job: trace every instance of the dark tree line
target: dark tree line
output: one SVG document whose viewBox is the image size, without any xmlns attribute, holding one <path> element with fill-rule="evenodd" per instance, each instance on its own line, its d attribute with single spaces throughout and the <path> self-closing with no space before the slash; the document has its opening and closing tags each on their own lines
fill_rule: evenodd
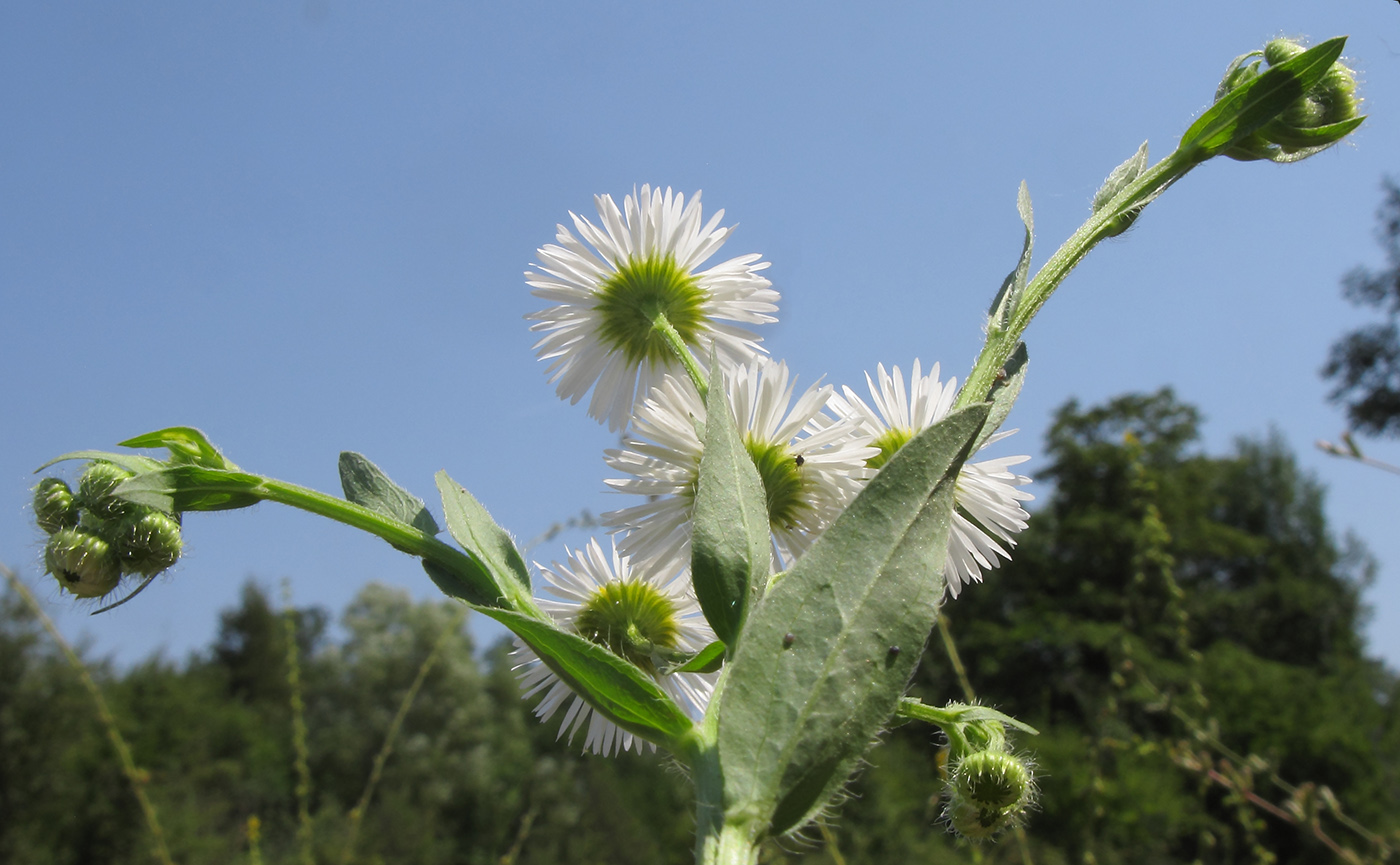
<svg viewBox="0 0 1400 865">
<path fill-rule="evenodd" d="M 1035 863 L 1342 862 L 1328 842 L 1370 857 L 1377 850 L 1329 805 L 1395 844 L 1400 827 L 1400 689 L 1395 674 L 1364 653 L 1362 593 L 1374 565 L 1358 543 L 1337 540 L 1327 528 L 1321 490 L 1277 439 L 1242 440 L 1224 457 L 1199 452 L 1196 411 L 1165 390 L 1086 409 L 1072 403 L 1061 409 L 1050 432 L 1041 503 L 1012 560 L 945 608 L 970 683 L 982 699 L 1040 728 L 1042 735 L 1017 740 L 1040 764 L 1041 803 L 1026 830 Z M 325 610 L 295 611 L 307 717 L 314 861 L 339 863 L 355 805 L 402 696 L 428 654 L 449 634 L 397 741 L 360 831 L 354 861 L 368 863 L 684 863 L 690 861 L 692 818 L 684 773 L 655 756 L 584 757 L 534 720 L 521 698 L 505 645 L 478 654 L 450 603 L 414 603 L 401 593 L 372 585 L 343 613 L 334 639 Z M 157 658 L 124 671 L 95 663 L 94 671 L 144 772 L 175 862 L 249 862 L 248 818 L 259 818 L 261 862 L 296 862 L 297 813 L 284 621 L 263 590 L 250 583 L 209 649 L 177 664 Z M 0 862 L 143 863 L 152 861 L 147 830 L 123 773 L 76 677 L 14 597 L 0 606 Z M 1022 862 L 1015 839 L 975 850 L 947 836 L 939 822 L 940 744 L 929 729 L 910 724 L 887 731 L 830 827 L 766 851 L 764 862 Z M 963 698 L 963 687 L 937 634 L 911 688 L 929 703 Z M 139 605 L 120 613 L 139 623 Z"/>
<path fill-rule="evenodd" d="M 1378 310 L 1384 315 L 1383 321 L 1366 325 L 1346 335 L 1332 346 L 1323 374 L 1336 383 L 1331 398 L 1345 406 L 1349 420 L 1354 428 L 1366 434 L 1390 436 L 1400 435 L 1400 329 L 1397 325 L 1400 314 L 1400 185 L 1388 178 L 1384 183 L 1385 198 L 1378 212 L 1377 238 L 1385 252 L 1387 267 L 1376 272 L 1360 266 L 1346 275 L 1343 281 L 1343 295 L 1354 304 Z"/>
</svg>

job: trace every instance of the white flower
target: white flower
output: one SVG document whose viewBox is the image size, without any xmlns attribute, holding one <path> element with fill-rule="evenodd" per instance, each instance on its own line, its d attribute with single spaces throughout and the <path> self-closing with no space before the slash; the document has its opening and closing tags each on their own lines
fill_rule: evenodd
<svg viewBox="0 0 1400 865">
<path fill-rule="evenodd" d="M 964 584 L 981 581 L 983 570 L 999 567 L 1000 559 L 1011 558 L 999 541 L 1014 547 L 1014 535 L 1025 529 L 1029 515 L 1019 504 L 1034 497 L 1018 488 L 1032 479 L 1010 472 L 1010 467 L 1029 460 L 1029 456 L 1014 456 L 964 464 L 956 483 L 954 515 L 944 574 L 949 593 L 956 598 Z M 955 377 L 944 384 L 939 384 L 939 364 L 935 363 L 927 376 L 921 376 L 920 361 L 915 359 L 908 390 L 898 365 L 888 374 L 882 364 L 877 366 L 878 385 L 866 375 L 874 411 L 849 387 L 843 387 L 844 396 L 832 396 L 833 411 L 858 423 L 880 453 L 869 465 L 878 469 L 907 441 L 948 414 L 957 391 Z M 1013 434 L 1014 430 L 994 434 L 983 444 L 984 448 Z"/>
<path fill-rule="evenodd" d="M 544 333 L 534 347 L 540 359 L 550 361 L 547 372 L 559 395 L 575 404 L 592 388 L 588 414 L 616 431 L 624 427 L 632 412 L 635 397 L 644 396 L 665 371 L 682 368 L 653 325 L 654 314 L 661 311 L 686 344 L 697 351 L 704 366 L 713 346 L 725 367 L 740 364 L 760 352 L 758 336 L 729 322 L 756 324 L 773 322 L 779 293 L 758 272 L 770 266 L 757 253 L 730 259 L 705 270 L 696 270 L 720 248 L 734 228 L 717 228 L 723 209 L 702 225 L 699 191 L 686 203 L 683 195 L 644 186 L 625 199 L 623 213 L 608 195 L 594 197 L 602 227 L 570 212 L 579 240 L 564 225 L 557 226 L 557 242 L 537 250 L 539 272 L 525 272 L 533 295 L 558 305 L 525 316 L 537 322 L 530 330 Z"/>
<path fill-rule="evenodd" d="M 568 564 L 539 568 L 551 597 L 539 598 L 539 605 L 562 626 L 608 648 L 644 670 L 695 720 L 702 716 L 713 691 L 715 674 L 684 673 L 664 674 L 657 669 L 653 651 L 695 653 L 716 639 L 690 590 L 688 572 L 667 582 L 639 572 L 614 548 L 610 557 L 605 555 L 597 541 L 591 538 L 586 548 L 568 552 Z M 570 741 L 586 725 L 584 748 L 602 756 L 653 745 L 624 730 L 597 711 L 556 676 L 523 641 L 517 638 L 514 653 L 525 698 L 544 693 L 533 713 L 544 722 L 567 702 L 568 708 L 560 726 L 559 737 L 568 731 Z M 637 634 L 653 648 L 642 646 L 627 634 Z"/>
<path fill-rule="evenodd" d="M 726 375 L 727 395 L 743 440 L 763 482 L 779 569 L 789 567 L 852 500 L 869 474 L 865 461 L 878 454 L 853 423 L 832 418 L 823 411 L 834 388 L 813 384 L 792 404 L 796 384 L 785 363 L 759 357 Z M 605 482 L 618 491 L 648 496 L 649 501 L 603 515 L 605 524 L 630 530 L 619 546 L 634 559 L 673 573 L 689 564 L 694 494 L 703 447 L 695 425 L 705 423 L 706 410 L 688 379 L 667 376 L 638 407 L 631 434 L 623 439 L 623 447 L 605 452 L 609 466 L 629 476 Z"/>
</svg>

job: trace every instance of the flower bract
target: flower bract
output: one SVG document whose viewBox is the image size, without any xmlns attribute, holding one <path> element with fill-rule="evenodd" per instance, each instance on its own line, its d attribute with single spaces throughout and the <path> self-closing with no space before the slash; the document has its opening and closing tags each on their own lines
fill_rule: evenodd
<svg viewBox="0 0 1400 865">
<path fill-rule="evenodd" d="M 524 274 L 535 295 L 556 305 L 526 316 L 535 322 L 530 330 L 543 334 L 534 347 L 540 359 L 549 361 L 548 374 L 560 397 L 577 403 L 592 389 L 587 413 L 613 430 L 625 428 L 637 396 L 645 396 L 667 370 L 680 370 L 680 363 L 654 324 L 662 314 L 686 344 L 706 362 L 713 347 L 723 366 L 736 366 L 758 353 L 760 338 L 742 326 L 773 322 L 779 294 L 759 272 L 769 267 L 757 253 L 733 258 L 702 270 L 698 269 L 726 242 L 734 227 L 719 228 L 723 209 L 703 223 L 699 192 L 687 202 L 684 195 L 645 186 L 625 198 L 622 210 L 609 195 L 595 197 L 600 225 L 570 212 L 578 236 L 560 224 L 555 243 L 539 248 L 537 270 Z"/>
<path fill-rule="evenodd" d="M 824 411 L 834 388 L 814 384 L 794 400 L 796 381 L 784 363 L 759 357 L 725 375 L 726 392 L 745 445 L 763 483 L 778 569 L 784 569 L 806 550 L 860 490 L 863 479 L 871 473 L 865 462 L 878 453 L 852 423 L 835 418 Z M 621 448 L 607 451 L 607 464 L 628 476 L 605 481 L 617 491 L 647 496 L 649 501 L 603 515 L 607 524 L 629 530 L 619 546 L 635 560 L 674 574 L 689 564 L 692 515 L 702 447 L 697 425 L 703 426 L 707 415 L 703 404 L 688 380 L 668 376 L 638 408 L 631 432 Z"/>
<path fill-rule="evenodd" d="M 547 595 L 538 602 L 559 624 L 608 649 L 642 669 L 694 719 L 702 716 L 713 690 L 715 674 L 664 672 L 667 659 L 697 652 L 716 639 L 689 588 L 688 576 L 664 581 L 634 569 L 615 547 L 609 556 L 594 539 L 583 548 L 569 553 L 567 563 L 540 568 Z M 585 729 L 584 749 L 606 756 L 623 750 L 654 746 L 622 729 L 592 707 L 551 671 L 527 645 L 517 638 L 514 656 L 526 699 L 543 694 L 534 712 L 543 722 L 567 705 L 558 735 L 572 737 Z"/>
</svg>

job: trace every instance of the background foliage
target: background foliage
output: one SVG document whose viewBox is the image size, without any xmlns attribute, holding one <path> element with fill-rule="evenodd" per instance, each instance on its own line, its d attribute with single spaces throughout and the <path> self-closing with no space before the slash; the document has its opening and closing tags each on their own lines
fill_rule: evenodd
<svg viewBox="0 0 1400 865">
<path fill-rule="evenodd" d="M 1330 862 L 1344 846 L 1357 858 L 1382 858 L 1400 835 L 1400 679 L 1364 652 L 1362 594 L 1375 566 L 1358 541 L 1331 536 L 1320 489 L 1276 436 L 1241 440 L 1223 457 L 1197 450 L 1198 413 L 1164 389 L 1085 409 L 1072 402 L 1059 409 L 1047 438 L 1052 486 L 1011 562 L 945 608 L 972 687 L 991 704 L 1039 727 L 1043 735 L 1018 742 L 1039 761 L 1043 802 L 1027 828 L 1034 862 Z M 321 608 L 294 610 L 309 737 L 314 861 L 341 862 L 353 808 L 405 691 L 440 640 L 441 651 L 407 717 L 359 832 L 355 862 L 687 862 L 692 830 L 686 778 L 653 755 L 585 758 L 532 719 L 516 685 L 506 644 L 476 653 L 453 604 L 412 602 L 403 592 L 371 585 L 341 615 L 337 629 Z M 208 649 L 178 663 L 157 657 L 126 670 L 91 663 L 140 766 L 176 862 L 296 861 L 297 808 L 284 620 L 263 588 L 250 582 Z M 32 863 L 149 862 L 151 844 L 137 804 L 77 678 L 14 595 L 5 595 L 0 614 L 0 860 Z M 940 747 L 927 728 L 910 724 L 887 733 L 833 825 L 766 853 L 769 862 L 1024 861 L 1016 842 L 977 848 L 952 840 L 939 825 Z M 912 690 L 930 703 L 962 698 L 964 687 L 940 640 L 931 641 Z M 261 821 L 260 844 L 250 851 L 246 826 L 253 815 Z"/>
</svg>

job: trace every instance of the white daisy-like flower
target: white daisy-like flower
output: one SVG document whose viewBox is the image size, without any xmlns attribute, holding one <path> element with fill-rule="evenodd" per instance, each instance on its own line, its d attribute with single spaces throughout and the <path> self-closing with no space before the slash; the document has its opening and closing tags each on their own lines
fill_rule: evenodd
<svg viewBox="0 0 1400 865">
<path fill-rule="evenodd" d="M 584 548 L 568 552 L 568 563 L 540 568 L 548 595 L 539 599 L 539 605 L 561 625 L 614 652 L 648 673 L 693 719 L 700 719 L 712 695 L 716 674 L 662 673 L 657 666 L 657 654 L 696 653 L 716 639 L 691 591 L 688 572 L 668 581 L 633 569 L 615 547 L 609 557 L 594 538 Z M 517 638 L 513 654 L 525 699 L 544 694 L 533 714 L 545 722 L 567 703 L 568 707 L 560 726 L 559 737 L 567 731 L 570 741 L 581 728 L 587 727 L 583 748 L 606 757 L 631 748 L 640 752 L 644 744 L 654 750 L 656 746 L 617 726 L 570 689 L 524 642 Z"/>
<path fill-rule="evenodd" d="M 557 227 L 557 242 L 537 250 L 539 272 L 525 272 L 533 295 L 557 305 L 525 316 L 537 322 L 530 329 L 544 334 L 534 346 L 539 358 L 550 362 L 547 372 L 559 395 L 575 404 L 592 388 L 588 414 L 616 431 L 626 426 L 636 399 L 646 395 L 666 371 L 682 369 L 672 350 L 653 325 L 655 315 L 662 312 L 684 342 L 706 362 L 713 346 L 725 367 L 741 364 L 760 352 L 758 336 L 738 325 L 774 322 L 779 294 L 759 272 L 770 266 L 757 254 L 744 255 L 698 271 L 729 237 L 735 227 L 719 228 L 723 209 L 702 225 L 699 191 L 687 203 L 683 195 L 646 186 L 626 197 L 621 211 L 609 195 L 595 196 L 601 226 L 570 212 L 579 240 L 563 224 Z"/>
<path fill-rule="evenodd" d="M 1003 545 L 1015 546 L 1014 536 L 1026 528 L 1029 515 L 1020 504 L 1035 497 L 1018 487 L 1030 483 L 1031 478 L 1011 472 L 1010 468 L 1031 459 L 1024 455 L 965 463 L 956 482 L 954 513 L 944 574 L 949 593 L 956 598 L 964 584 L 981 581 L 983 570 L 997 567 L 1011 555 Z M 939 378 L 939 364 L 935 363 L 927 376 L 921 375 L 920 361 L 915 359 L 908 389 L 898 365 L 889 373 L 882 364 L 877 366 L 878 384 L 866 375 L 874 411 L 848 385 L 830 401 L 834 412 L 857 423 L 880 453 L 868 463 L 876 470 L 916 434 L 936 423 L 949 413 L 958 390 L 956 377 L 941 385 Z M 983 448 L 1014 434 L 1015 429 L 990 435 Z"/>
<path fill-rule="evenodd" d="M 796 381 L 784 363 L 761 357 L 725 375 L 726 392 L 744 442 L 764 486 L 778 569 L 785 569 L 810 546 L 861 489 L 863 479 L 872 473 L 865 462 L 879 454 L 854 423 L 829 416 L 824 410 L 835 389 L 815 384 L 793 401 Z M 615 490 L 649 497 L 646 502 L 603 515 L 605 524 L 629 530 L 619 546 L 636 561 L 673 572 L 689 565 L 693 507 L 702 446 L 696 426 L 706 421 L 705 406 L 688 380 L 668 375 L 638 407 L 631 432 L 623 441 L 623 448 L 606 451 L 607 464 L 628 477 L 605 481 Z"/>
</svg>

